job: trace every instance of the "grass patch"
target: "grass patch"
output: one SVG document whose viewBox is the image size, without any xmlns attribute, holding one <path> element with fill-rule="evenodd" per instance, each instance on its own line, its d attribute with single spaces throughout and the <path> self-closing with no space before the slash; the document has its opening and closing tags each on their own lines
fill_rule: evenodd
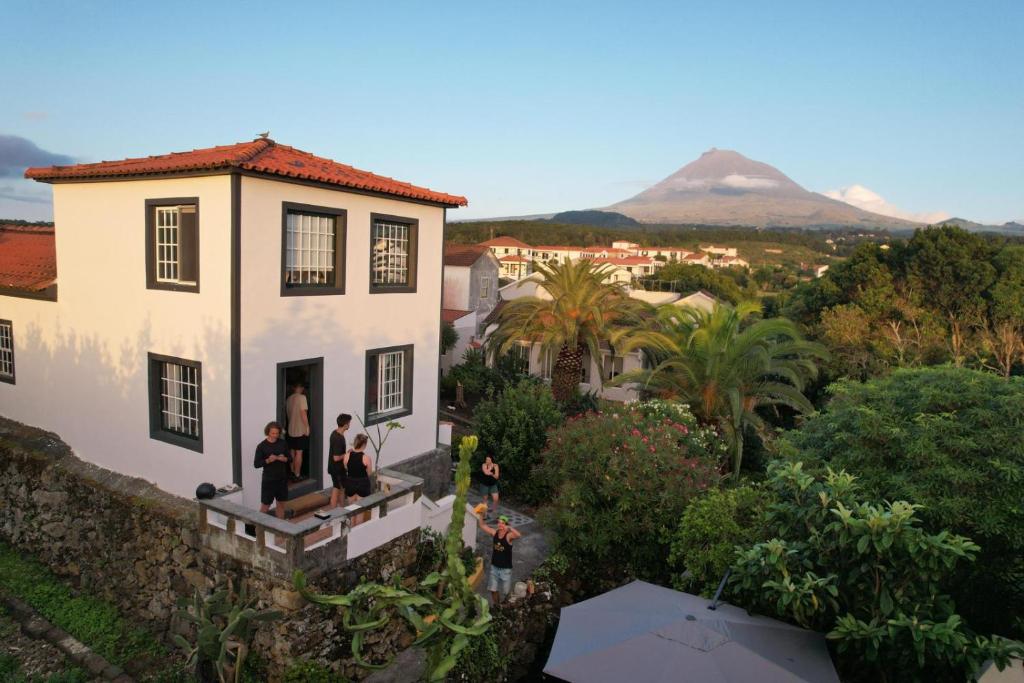
<svg viewBox="0 0 1024 683">
<path fill-rule="evenodd" d="M 129 670 L 136 671 L 157 659 L 166 659 L 167 651 L 148 631 L 132 625 L 120 615 L 113 605 L 91 596 L 76 595 L 70 586 L 55 576 L 40 563 L 23 557 L 7 545 L 0 543 L 0 589 L 26 602 L 52 623 L 87 645 L 110 662 Z"/>
</svg>

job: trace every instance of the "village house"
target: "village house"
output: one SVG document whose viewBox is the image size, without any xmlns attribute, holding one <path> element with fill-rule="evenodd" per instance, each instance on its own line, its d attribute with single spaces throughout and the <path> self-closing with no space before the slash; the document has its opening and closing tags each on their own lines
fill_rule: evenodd
<svg viewBox="0 0 1024 683">
<path fill-rule="evenodd" d="M 57 432 L 82 459 L 114 471 L 143 478 L 171 493 L 191 498 L 199 482 L 241 486 L 237 499 L 251 509 L 259 505 L 260 471 L 253 468 L 253 453 L 269 420 L 285 420 L 285 399 L 291 385 L 302 383 L 308 395 L 311 444 L 302 469 L 306 479 L 293 486 L 289 498 L 327 485 L 326 438 L 340 412 L 361 416 L 369 426 L 399 419 L 404 428 L 392 434 L 380 463 L 384 467 L 435 451 L 438 443 L 438 375 L 443 233 L 447 209 L 466 205 L 466 199 L 362 171 L 261 137 L 251 142 L 136 159 L 29 169 L 25 176 L 52 185 L 56 230 L 3 229 L 0 241 L 0 415 Z M 497 298 L 478 289 L 467 294 L 493 303 Z"/>
<path fill-rule="evenodd" d="M 593 358 L 588 350 L 584 352 L 579 388 L 582 393 L 596 392 L 603 399 L 617 401 L 637 400 L 639 393 L 628 386 L 606 386 L 607 381 L 623 373 L 641 369 L 644 365 L 644 357 L 641 351 L 635 351 L 625 354 L 616 354 L 612 348 L 606 344 L 602 348 L 601 358 Z M 699 290 L 686 296 L 671 292 L 654 292 L 629 288 L 621 282 L 629 296 L 654 306 L 669 304 L 690 307 L 709 312 L 720 303 L 718 299 L 708 292 Z M 530 374 L 550 383 L 556 351 L 551 349 L 546 351 L 538 344 L 522 340 L 508 351 L 522 360 Z M 526 297 L 534 297 L 550 300 L 551 296 L 541 285 L 542 277 L 537 273 L 502 287 L 499 291 L 500 301 L 496 311 L 500 311 L 502 303 Z M 497 327 L 496 315 L 492 314 L 486 322 L 487 328 L 484 333 L 484 341 Z"/>
<path fill-rule="evenodd" d="M 444 283 L 442 309 L 442 321 L 451 324 L 458 335 L 457 343 L 441 357 L 442 372 L 460 361 L 465 351 L 480 336 L 483 321 L 497 305 L 499 281 L 499 261 L 487 247 L 479 245 L 446 244 L 444 248 Z"/>
</svg>

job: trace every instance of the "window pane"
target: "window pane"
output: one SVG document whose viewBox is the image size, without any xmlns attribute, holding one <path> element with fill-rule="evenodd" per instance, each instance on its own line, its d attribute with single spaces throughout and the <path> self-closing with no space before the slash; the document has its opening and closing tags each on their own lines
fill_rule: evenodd
<svg viewBox="0 0 1024 683">
<path fill-rule="evenodd" d="M 372 283 L 383 285 L 408 285 L 410 281 L 408 263 L 411 226 L 407 224 L 378 220 L 373 223 L 372 240 Z"/>
<path fill-rule="evenodd" d="M 11 378 L 14 376 L 14 357 L 12 324 L 7 322 L 0 323 L 0 376 Z"/>
<path fill-rule="evenodd" d="M 316 286 L 335 286 L 334 264 L 336 259 L 336 217 L 289 212 L 286 225 L 285 266 L 285 281 L 287 285 Z"/>
<path fill-rule="evenodd" d="M 161 393 L 160 397 L 161 415 L 161 423 L 164 430 L 198 439 L 200 426 L 199 399 L 199 368 L 171 362 L 159 362 Z"/>
</svg>

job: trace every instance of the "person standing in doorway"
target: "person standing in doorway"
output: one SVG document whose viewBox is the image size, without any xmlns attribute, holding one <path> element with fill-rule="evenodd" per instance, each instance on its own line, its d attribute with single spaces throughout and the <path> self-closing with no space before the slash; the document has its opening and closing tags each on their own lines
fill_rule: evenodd
<svg viewBox="0 0 1024 683">
<path fill-rule="evenodd" d="M 491 594 L 493 604 L 497 605 L 511 592 L 512 580 L 512 541 L 521 537 L 521 533 L 508 525 L 508 519 L 504 514 L 498 517 L 497 529 L 492 528 L 485 523 L 482 516 L 478 516 L 478 524 L 481 530 L 493 537 L 493 547 L 490 572 L 488 582 L 488 589 Z"/>
<path fill-rule="evenodd" d="M 271 503 L 275 503 L 275 513 L 278 518 L 284 518 L 284 509 L 283 504 L 287 498 L 287 487 L 291 455 L 287 442 L 281 438 L 282 429 L 279 423 L 271 421 L 267 424 L 264 431 L 266 438 L 257 446 L 254 461 L 254 467 L 263 470 L 261 483 L 260 512 L 268 513 Z"/>
<path fill-rule="evenodd" d="M 292 462 L 291 478 L 295 481 L 301 479 L 301 471 L 304 452 L 309 450 L 309 437 L 308 402 L 304 393 L 305 389 L 302 383 L 297 383 L 292 387 L 292 392 L 286 402 L 286 410 L 288 423 L 287 440 L 291 450 Z"/>
<path fill-rule="evenodd" d="M 489 505 L 493 502 L 493 511 L 486 514 L 487 518 L 498 516 L 500 468 L 498 464 L 493 461 L 492 456 L 487 455 L 482 466 L 481 485 L 481 490 L 484 500 L 484 505 Z"/>
<path fill-rule="evenodd" d="M 332 481 L 332 487 L 330 507 L 337 508 L 343 502 L 344 494 L 345 468 L 344 459 L 348 449 L 344 435 L 349 428 L 352 416 L 342 413 L 336 419 L 337 426 L 331 433 L 329 439 L 329 448 L 328 471 Z"/>
</svg>

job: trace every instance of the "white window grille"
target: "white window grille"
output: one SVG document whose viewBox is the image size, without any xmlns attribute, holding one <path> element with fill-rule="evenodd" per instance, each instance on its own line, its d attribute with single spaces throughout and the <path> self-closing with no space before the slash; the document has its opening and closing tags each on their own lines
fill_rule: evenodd
<svg viewBox="0 0 1024 683">
<path fill-rule="evenodd" d="M 409 285 L 410 225 L 391 221 L 376 220 L 373 225 L 373 254 L 372 283 L 378 285 Z"/>
<path fill-rule="evenodd" d="M 516 365 L 525 372 L 529 371 L 531 344 L 528 342 L 519 342 L 510 348 L 508 354 L 515 359 Z"/>
<path fill-rule="evenodd" d="M 0 377 L 9 379 L 13 379 L 15 372 L 12 322 L 0 322 Z"/>
<path fill-rule="evenodd" d="M 490 277 L 481 277 L 480 295 L 480 299 L 484 299 L 488 298 L 489 294 L 490 284 Z"/>
<path fill-rule="evenodd" d="M 176 206 L 156 207 L 156 279 L 160 282 L 178 282 L 180 265 L 179 259 L 180 245 L 179 220 L 180 216 L 180 207 Z"/>
<path fill-rule="evenodd" d="M 377 398 L 378 414 L 400 410 L 404 407 L 404 360 L 405 354 L 402 350 L 378 354 L 378 394 Z"/>
<path fill-rule="evenodd" d="M 199 388 L 199 368 L 171 362 L 160 362 L 161 424 L 164 430 L 198 439 L 200 435 Z"/>
<path fill-rule="evenodd" d="M 288 212 L 286 225 L 285 284 L 293 286 L 320 285 L 335 285 L 336 240 L 337 230 L 336 217 L 330 216 L 293 212 Z"/>
<path fill-rule="evenodd" d="M 605 366 L 606 379 L 610 380 L 623 373 L 624 367 L 624 358 L 621 356 L 615 356 L 608 354 L 603 354 L 603 358 Z"/>
</svg>

